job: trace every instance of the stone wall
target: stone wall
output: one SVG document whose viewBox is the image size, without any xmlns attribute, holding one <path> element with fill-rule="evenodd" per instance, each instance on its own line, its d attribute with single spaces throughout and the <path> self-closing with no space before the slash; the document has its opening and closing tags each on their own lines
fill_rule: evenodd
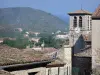
<svg viewBox="0 0 100 75">
<path fill-rule="evenodd" d="M 15 71 L 11 72 L 11 74 L 18 75 L 28 75 L 28 73 L 33 73 L 33 72 L 38 74 L 36 75 L 46 75 L 46 68 L 40 67 L 41 68 L 36 68 L 24 70 Z"/>
<path fill-rule="evenodd" d="M 90 62 L 92 62 L 91 57 L 80 57 L 74 56 L 72 61 L 73 61 L 72 67 L 73 66 L 75 68 L 79 69 L 79 72 L 83 75 L 86 71 L 90 74 L 87 75 L 90 75 L 92 68 L 91 67 L 92 63 Z"/>
<path fill-rule="evenodd" d="M 100 19 L 98 20 L 92 20 L 92 67 L 93 69 L 97 67 L 95 66 L 100 66 Z"/>
<path fill-rule="evenodd" d="M 11 74 L 18 75 L 29 75 L 29 73 L 32 73 L 36 75 L 71 75 L 70 72 L 70 68 L 68 67 L 51 67 L 49 68 L 43 67 L 39 68 L 36 68 L 24 70 L 15 71 L 11 72 Z"/>
<path fill-rule="evenodd" d="M 85 30 L 83 31 L 82 31 L 84 35 L 85 33 L 86 35 L 87 31 L 91 31 L 91 27 L 92 27 L 91 23 L 92 19 L 91 21 L 91 15 L 72 15 L 71 17 L 70 15 L 70 25 L 69 30 L 74 30 L 73 24 L 74 18 L 75 17 L 77 17 L 77 27 L 79 27 L 79 17 L 81 16 L 82 18 L 82 30 Z"/>
</svg>

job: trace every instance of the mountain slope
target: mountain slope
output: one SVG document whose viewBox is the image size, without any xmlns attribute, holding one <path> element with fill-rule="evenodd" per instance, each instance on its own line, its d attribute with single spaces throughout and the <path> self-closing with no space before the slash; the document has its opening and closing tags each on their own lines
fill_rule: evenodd
<svg viewBox="0 0 100 75">
<path fill-rule="evenodd" d="M 67 26 L 67 24 L 63 21 L 58 18 L 59 17 L 54 16 L 49 13 L 47 13 L 43 11 L 35 9 L 34 9 L 27 7 L 15 7 L 13 8 L 1 8 L 0 11 L 0 30 L 4 29 L 7 30 L 5 29 L 7 26 L 8 30 L 10 28 L 14 29 L 12 28 L 21 28 L 27 30 L 42 32 L 50 32 L 60 30 L 65 30 L 65 29 Z"/>
</svg>

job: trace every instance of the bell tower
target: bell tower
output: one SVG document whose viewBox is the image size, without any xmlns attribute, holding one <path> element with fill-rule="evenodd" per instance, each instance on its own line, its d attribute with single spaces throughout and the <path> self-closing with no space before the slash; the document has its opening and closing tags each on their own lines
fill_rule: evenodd
<svg viewBox="0 0 100 75">
<path fill-rule="evenodd" d="M 70 22 L 69 31 L 70 39 L 70 43 L 74 48 L 75 49 L 77 50 L 83 48 L 83 46 L 81 45 L 83 45 L 81 41 L 82 41 L 81 35 L 85 34 L 83 35 L 90 33 L 91 32 L 92 24 L 92 18 L 91 20 L 92 13 L 89 12 L 85 10 L 82 9 L 74 12 L 72 12 L 68 13 L 70 17 Z"/>
<path fill-rule="evenodd" d="M 69 13 L 68 13 L 70 17 L 70 25 L 69 30 L 70 32 L 74 32 L 76 27 L 80 28 L 82 34 L 84 34 L 91 31 L 92 23 L 91 15 L 93 14 L 85 10 L 82 9 L 77 11 Z"/>
</svg>

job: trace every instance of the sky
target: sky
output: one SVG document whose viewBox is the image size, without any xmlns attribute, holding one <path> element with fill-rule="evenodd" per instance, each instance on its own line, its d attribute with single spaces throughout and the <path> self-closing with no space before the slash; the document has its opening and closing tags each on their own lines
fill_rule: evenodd
<svg viewBox="0 0 100 75">
<path fill-rule="evenodd" d="M 82 5 L 82 9 L 88 10 L 88 11 L 93 12 L 94 12 L 94 11 L 99 4 L 100 4 L 100 0 L 0 0 L 0 8 L 15 7 L 32 7 L 33 8 L 42 10 L 50 13 L 56 15 L 63 15 L 61 16 L 67 15 L 68 12 L 72 12 L 78 10 L 80 10 Z"/>
</svg>

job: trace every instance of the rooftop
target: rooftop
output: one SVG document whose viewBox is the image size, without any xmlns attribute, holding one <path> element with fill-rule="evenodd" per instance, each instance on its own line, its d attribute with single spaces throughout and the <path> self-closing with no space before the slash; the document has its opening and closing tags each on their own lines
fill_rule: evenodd
<svg viewBox="0 0 100 75">
<path fill-rule="evenodd" d="M 46 57 L 44 53 L 39 51 L 35 51 L 31 49 L 30 50 L 24 49 L 20 49 L 22 50 L 15 48 L 14 48 L 4 45 L 0 45 L 0 66 L 12 65 L 17 64 L 23 64 L 35 62 L 47 61 L 53 58 L 49 58 L 47 55 Z"/>
<path fill-rule="evenodd" d="M 87 47 L 83 49 L 81 49 L 81 52 L 74 54 L 74 56 L 85 57 L 92 57 L 92 50 L 90 45 L 89 47 Z"/>
<path fill-rule="evenodd" d="M 91 15 L 93 14 L 88 11 L 82 9 L 80 10 L 76 10 L 78 11 L 67 13 L 70 15 L 81 15 L 79 14 L 87 15 Z"/>
<path fill-rule="evenodd" d="M 47 67 L 57 67 L 55 66 L 60 67 L 65 65 L 66 64 L 62 61 L 64 60 L 62 60 L 58 58 L 58 59 L 55 60 L 48 64 L 47 63 Z"/>
<path fill-rule="evenodd" d="M 100 18 L 100 4 L 96 9 L 92 16 L 92 18 Z"/>
</svg>

